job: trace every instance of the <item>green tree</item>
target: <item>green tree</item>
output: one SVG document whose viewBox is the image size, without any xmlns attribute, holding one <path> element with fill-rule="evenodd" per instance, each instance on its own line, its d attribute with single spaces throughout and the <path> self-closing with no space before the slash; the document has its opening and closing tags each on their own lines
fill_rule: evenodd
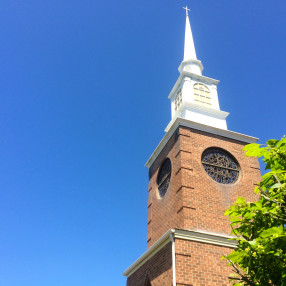
<svg viewBox="0 0 286 286">
<path fill-rule="evenodd" d="M 266 170 L 270 171 L 262 176 L 262 180 L 254 190 L 257 195 L 258 200 L 255 202 L 246 202 L 244 198 L 240 197 L 237 200 L 225 213 L 229 218 L 231 222 L 232 232 L 238 244 L 236 249 L 232 251 L 229 255 L 224 257 L 232 267 L 233 273 L 230 278 L 234 285 L 260 285 L 264 286 L 273 285 L 286 285 L 286 136 L 280 140 L 271 140 L 267 141 L 267 145 L 254 144 L 250 144 L 244 147 L 247 156 L 263 157 L 263 160 L 266 164 Z"/>
</svg>

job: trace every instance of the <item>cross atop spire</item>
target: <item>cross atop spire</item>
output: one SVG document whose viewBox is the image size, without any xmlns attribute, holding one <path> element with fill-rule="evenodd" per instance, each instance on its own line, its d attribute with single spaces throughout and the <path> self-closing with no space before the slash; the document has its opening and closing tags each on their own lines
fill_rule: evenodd
<svg viewBox="0 0 286 286">
<path fill-rule="evenodd" d="M 192 11 L 190 9 L 189 10 L 187 6 L 182 8 L 186 10 L 186 16 L 188 16 L 188 11 Z"/>
</svg>

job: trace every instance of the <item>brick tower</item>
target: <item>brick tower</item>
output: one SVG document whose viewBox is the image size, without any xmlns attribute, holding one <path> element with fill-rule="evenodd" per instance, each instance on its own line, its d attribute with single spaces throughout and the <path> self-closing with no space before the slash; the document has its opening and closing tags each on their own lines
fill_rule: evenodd
<svg viewBox="0 0 286 286">
<path fill-rule="evenodd" d="M 254 200 L 253 190 L 255 185 L 260 179 L 260 171 L 258 162 L 256 158 L 245 157 L 242 149 L 246 144 L 256 142 L 256 138 L 227 130 L 226 118 L 228 113 L 220 110 L 217 91 L 219 81 L 202 75 L 203 67 L 201 61 L 197 60 L 187 7 L 186 8 L 186 20 L 184 58 L 179 68 L 180 75 L 170 94 L 172 118 L 165 130 L 165 135 L 145 165 L 149 168 L 148 207 L 148 218 L 147 251 L 123 273 L 127 278 L 127 286 L 172 286 L 229 285 L 228 278 L 230 271 L 225 260 L 221 260 L 222 255 L 228 254 L 235 246 L 234 242 L 230 240 L 230 228 L 228 220 L 224 215 L 224 211 L 235 201 L 238 196 L 242 196 L 249 200 Z"/>
</svg>

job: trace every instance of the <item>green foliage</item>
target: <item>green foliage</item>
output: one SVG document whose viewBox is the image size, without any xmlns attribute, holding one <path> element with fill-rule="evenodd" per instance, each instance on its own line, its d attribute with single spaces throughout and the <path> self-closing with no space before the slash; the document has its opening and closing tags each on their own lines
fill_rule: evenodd
<svg viewBox="0 0 286 286">
<path fill-rule="evenodd" d="M 237 200 L 225 213 L 229 218 L 231 222 L 232 231 L 238 244 L 237 248 L 227 256 L 223 257 L 227 259 L 232 267 L 234 273 L 230 278 L 234 285 L 260 285 L 264 286 L 273 285 L 281 285 L 286 286 L 286 139 L 285 137 L 280 140 L 271 140 L 267 141 L 267 145 L 254 144 L 250 144 L 244 147 L 247 156 L 253 156 L 262 157 L 266 165 L 266 170 L 270 171 L 262 176 L 262 180 L 254 190 L 258 197 L 257 202 L 246 202 L 244 198 L 240 197 Z"/>
</svg>

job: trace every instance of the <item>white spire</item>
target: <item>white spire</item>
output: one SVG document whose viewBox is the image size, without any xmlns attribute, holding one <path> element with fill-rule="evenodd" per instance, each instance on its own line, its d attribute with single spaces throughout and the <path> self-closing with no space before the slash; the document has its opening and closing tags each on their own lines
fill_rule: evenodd
<svg viewBox="0 0 286 286">
<path fill-rule="evenodd" d="M 195 48 L 191 29 L 188 12 L 189 11 L 188 7 L 184 7 L 182 8 L 186 10 L 186 18 L 185 35 L 184 56 L 184 58 L 179 68 L 179 72 L 181 73 L 184 71 L 190 72 L 198 75 L 202 75 L 203 66 L 201 62 L 202 61 L 197 60 Z"/>
<path fill-rule="evenodd" d="M 194 43 L 191 29 L 188 12 L 190 9 L 189 10 L 187 6 L 182 8 L 186 10 L 186 20 L 185 33 L 185 37 L 184 54 L 184 61 L 191 60 L 197 60 Z"/>
<path fill-rule="evenodd" d="M 220 110 L 217 89 L 219 81 L 206 77 L 202 75 L 203 67 L 201 61 L 197 59 L 194 44 L 189 18 L 188 11 L 190 11 L 187 7 L 183 7 L 186 11 L 185 43 L 184 58 L 178 69 L 179 69 L 180 75 L 170 94 L 172 118 L 166 129 L 167 133 L 174 124 L 180 121 L 183 126 L 187 122 L 198 124 L 198 130 L 200 124 L 204 126 L 217 128 L 223 130 L 227 130 L 226 118 L 228 113 Z"/>
</svg>

